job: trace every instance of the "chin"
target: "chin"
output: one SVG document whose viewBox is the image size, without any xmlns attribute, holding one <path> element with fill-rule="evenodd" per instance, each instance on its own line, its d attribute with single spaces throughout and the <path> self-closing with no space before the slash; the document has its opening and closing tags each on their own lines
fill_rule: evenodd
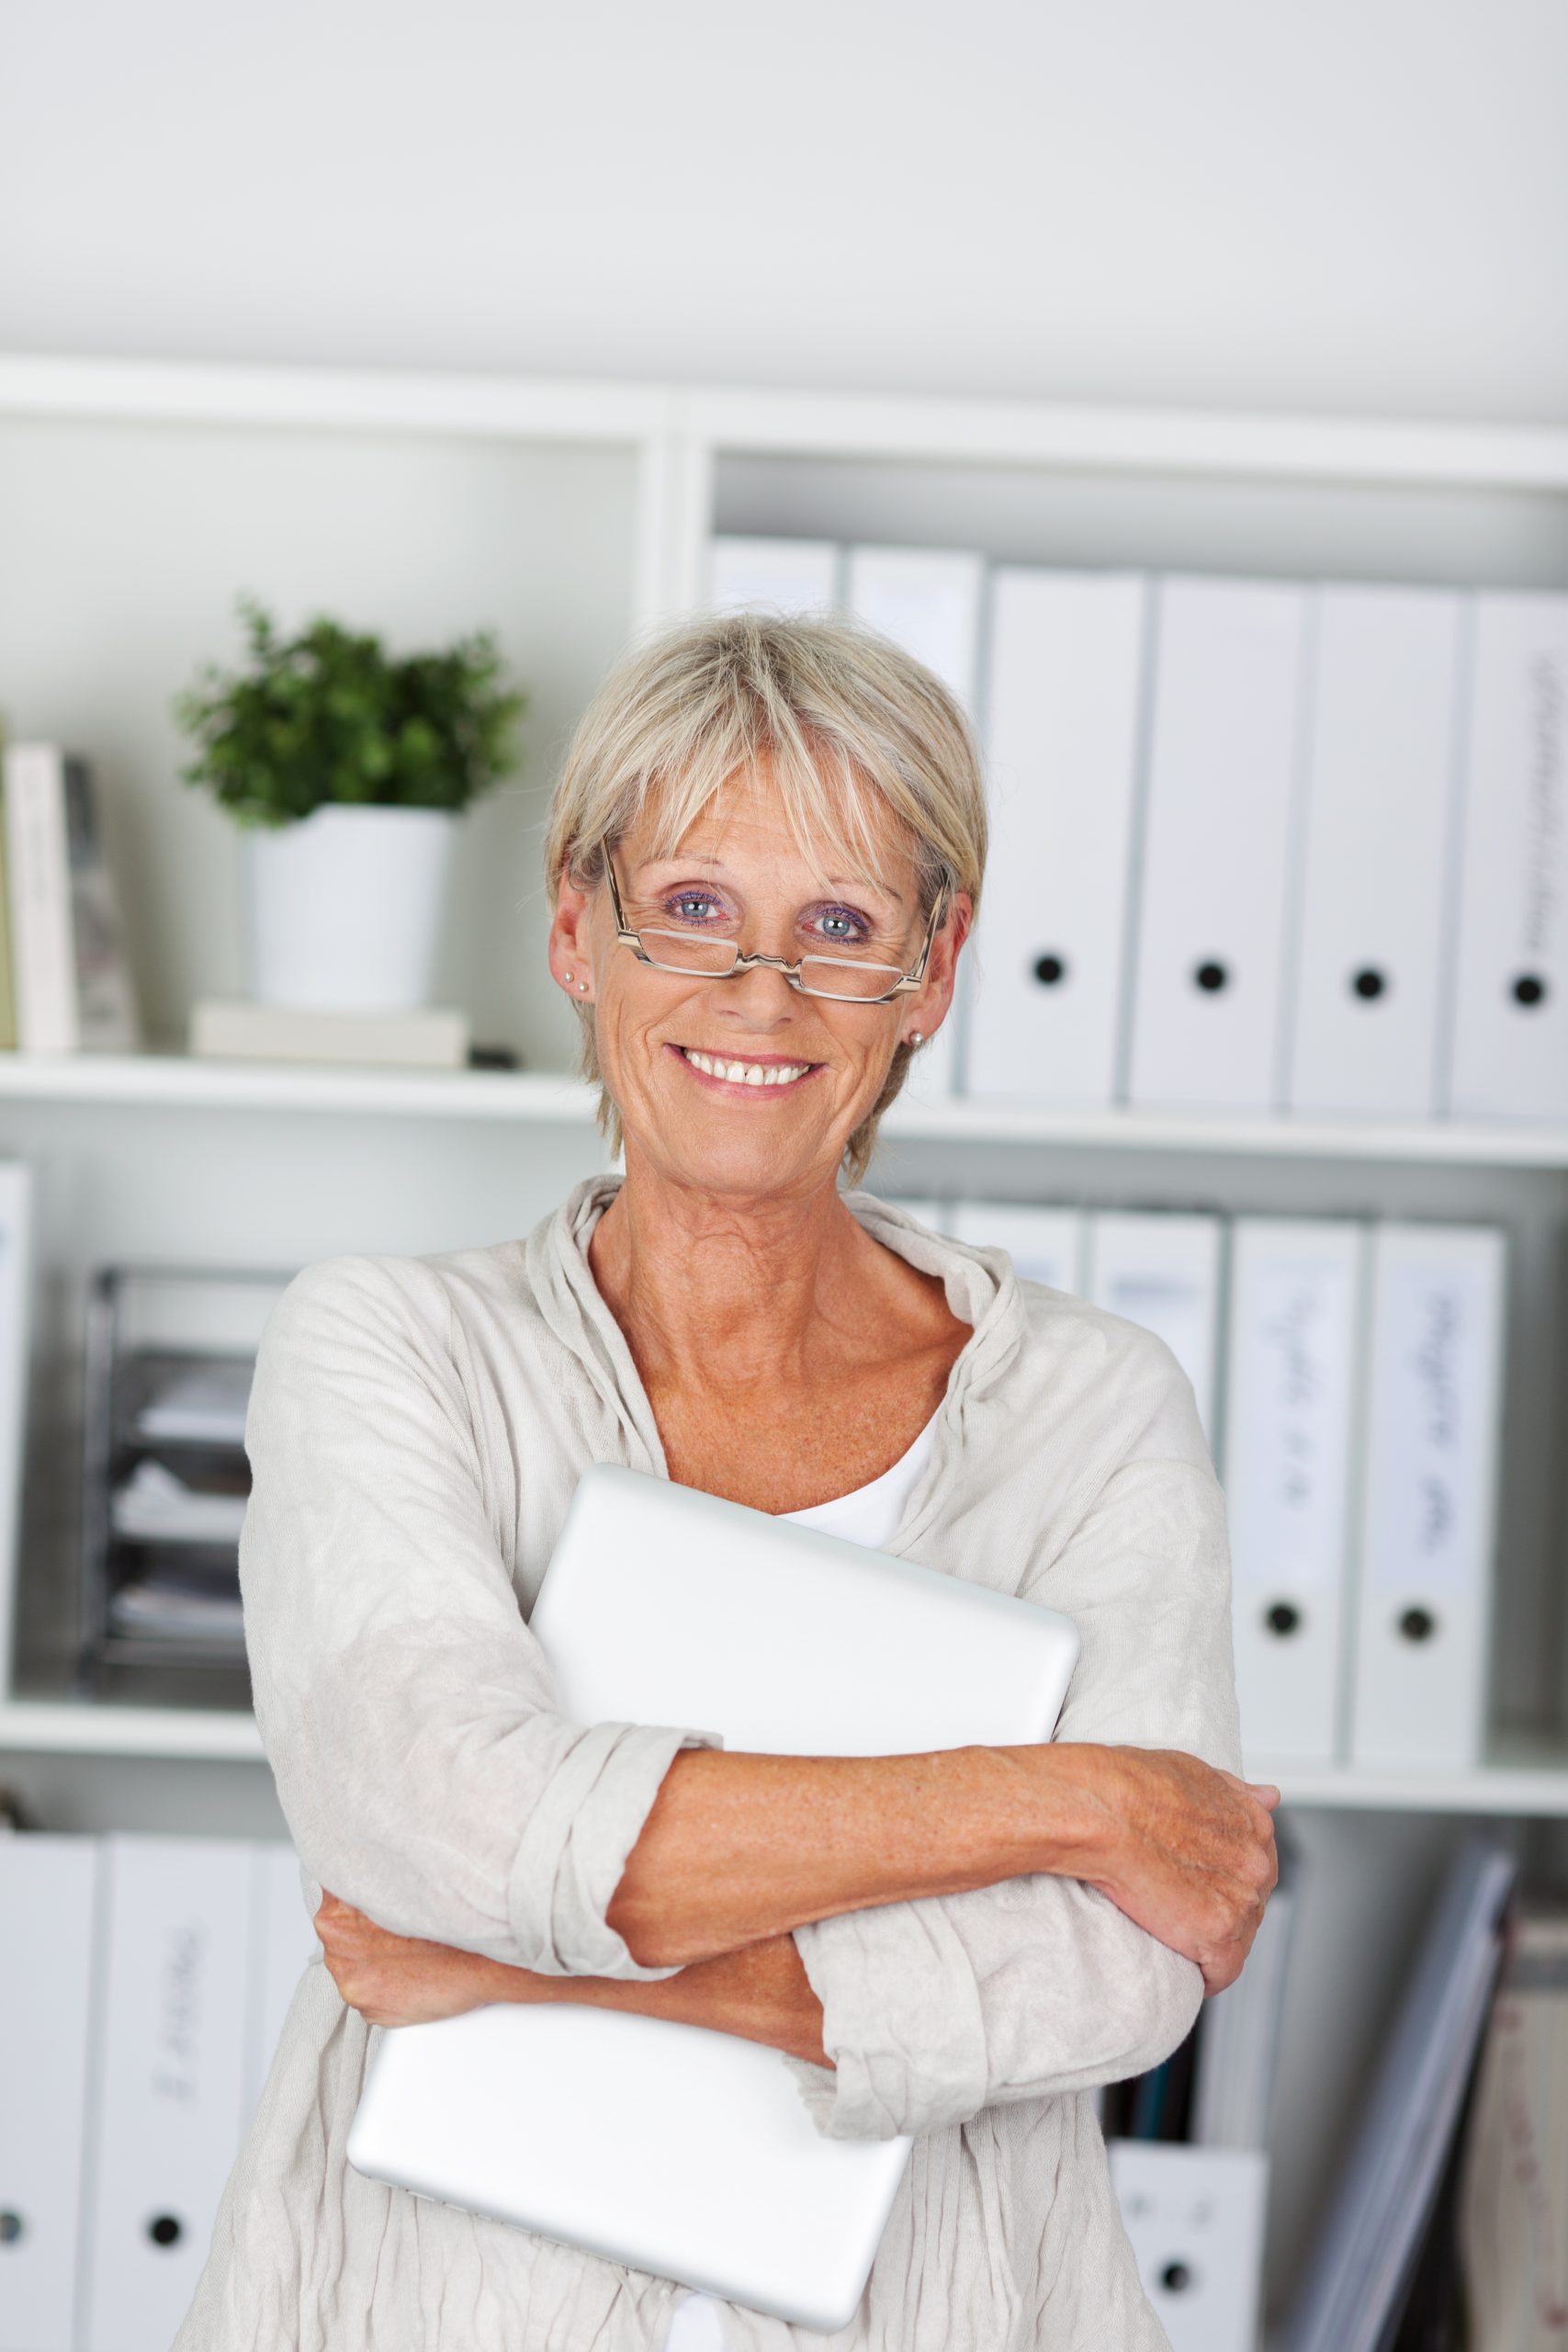
<svg viewBox="0 0 1568 2352">
<path fill-rule="evenodd" d="M 837 1179 L 838 1155 L 825 1163 L 821 1138 L 737 1132 L 738 1124 L 720 1117 L 686 1121 L 674 1139 L 667 1131 L 659 1136 L 656 1148 L 641 1148 L 644 1159 L 679 1187 L 710 1194 L 749 1199 L 828 1188 Z"/>
</svg>

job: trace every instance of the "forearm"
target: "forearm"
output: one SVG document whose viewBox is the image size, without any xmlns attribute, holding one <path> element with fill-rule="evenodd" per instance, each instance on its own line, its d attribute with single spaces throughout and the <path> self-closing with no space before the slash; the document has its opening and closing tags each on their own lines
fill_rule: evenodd
<svg viewBox="0 0 1568 2352">
<path fill-rule="evenodd" d="M 903 1758 L 818 1758 L 688 1751 L 673 1759 L 605 1915 L 639 1965 L 683 1968 L 843 1913 L 922 1896 L 956 1894 L 1032 1872 L 1092 1875 L 1098 1821 L 1093 1782 L 1099 1751 L 1043 1746 L 969 1748 Z"/>
<path fill-rule="evenodd" d="M 830 2065 L 822 2042 L 823 2006 L 812 1989 L 793 1938 L 784 1934 L 687 1967 L 669 1978 L 648 1981 L 603 1978 L 551 1980 L 550 1998 L 573 2000 L 671 2020 L 748 2039 L 823 2066 Z M 531 1999 L 531 1990 L 519 1987 L 513 1996 Z"/>
<path fill-rule="evenodd" d="M 424 1991 L 435 1991 L 439 2005 L 456 2009 L 497 2004 L 595 2006 L 705 2028 L 756 2041 L 824 2066 L 830 2065 L 822 2043 L 822 2005 L 812 1989 L 793 1938 L 780 1935 L 683 1969 L 671 1977 L 649 1981 L 591 1976 L 551 1977 L 447 1948 L 423 1948 Z"/>
<path fill-rule="evenodd" d="M 327 1892 L 314 1918 L 327 1969 L 344 2001 L 373 2025 L 392 2028 L 428 2023 L 497 2004 L 601 2006 L 663 2018 L 750 2039 L 826 2066 L 821 2008 L 791 1937 L 774 1937 L 654 1982 L 536 1973 L 464 1949 L 396 1935 Z"/>
</svg>

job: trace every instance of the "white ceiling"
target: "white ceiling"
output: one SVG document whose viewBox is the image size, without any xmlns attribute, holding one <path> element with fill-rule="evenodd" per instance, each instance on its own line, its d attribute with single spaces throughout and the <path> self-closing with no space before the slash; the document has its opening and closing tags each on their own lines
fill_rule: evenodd
<svg viewBox="0 0 1568 2352">
<path fill-rule="evenodd" d="M 1568 414 L 1568 8 L 1563 0 L 580 0 L 571 7 L 466 0 L 6 0 L 0 11 L 0 345 L 17 348 L 483 368 L 1556 420 Z"/>
</svg>

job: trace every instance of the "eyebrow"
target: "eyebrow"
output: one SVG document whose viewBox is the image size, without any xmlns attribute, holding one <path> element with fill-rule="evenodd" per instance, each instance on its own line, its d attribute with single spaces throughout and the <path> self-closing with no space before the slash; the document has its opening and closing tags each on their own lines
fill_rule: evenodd
<svg viewBox="0 0 1568 2352">
<path fill-rule="evenodd" d="M 682 854 L 678 851 L 660 857 L 649 857 L 641 862 L 637 871 L 640 875 L 649 866 L 664 865 L 700 867 L 727 871 L 725 862 L 720 856 L 705 854 Z M 823 877 L 824 887 L 837 890 L 852 890 L 869 888 L 890 899 L 900 907 L 904 904 L 904 895 L 891 886 L 872 882 L 867 876 L 857 879 L 828 876 Z"/>
</svg>

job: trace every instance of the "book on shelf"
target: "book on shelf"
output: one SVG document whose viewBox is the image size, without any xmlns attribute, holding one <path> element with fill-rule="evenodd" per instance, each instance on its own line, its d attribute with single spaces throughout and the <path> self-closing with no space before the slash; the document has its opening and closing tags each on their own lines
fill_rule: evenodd
<svg viewBox="0 0 1568 2352">
<path fill-rule="evenodd" d="M 1502 1953 L 1504 1919 L 1517 1871 L 1512 1854 L 1477 1838 L 1467 1842 L 1450 1867 L 1368 2095 L 1348 2158 L 1282 2334 L 1280 2352 L 1385 2352 L 1410 2301 L 1424 2242 L 1453 2152 L 1487 2019 Z"/>
<path fill-rule="evenodd" d="M 87 763 L 53 743 L 9 744 L 4 752 L 4 834 L 17 1043 L 25 1053 L 127 1052 L 140 1046 L 140 1026 L 125 952 L 117 894 L 103 847 L 96 789 Z"/>
<path fill-rule="evenodd" d="M 1541 2352 L 1568 2339 L 1568 2234 L 1561 2224 L 1568 2208 L 1568 1913 L 1527 1910 L 1515 1925 L 1487 2030 L 1458 2187 L 1454 2227 L 1475 2352 Z"/>
<path fill-rule="evenodd" d="M 451 1009 L 426 1009 L 388 1012 L 308 1011 L 236 1001 L 204 1001 L 194 1008 L 190 1028 L 190 1052 L 197 1057 L 448 1069 L 466 1068 L 469 1053 L 469 1024 L 466 1013 Z"/>
<path fill-rule="evenodd" d="M 1293 1844 L 1282 1825 L 1277 1825 L 1280 1876 L 1240 1978 L 1204 2003 L 1194 2064 L 1189 2136 L 1195 2144 L 1214 2148 L 1267 2149 L 1286 1996 L 1290 1957 L 1298 1912 L 1300 1866 Z"/>
</svg>

